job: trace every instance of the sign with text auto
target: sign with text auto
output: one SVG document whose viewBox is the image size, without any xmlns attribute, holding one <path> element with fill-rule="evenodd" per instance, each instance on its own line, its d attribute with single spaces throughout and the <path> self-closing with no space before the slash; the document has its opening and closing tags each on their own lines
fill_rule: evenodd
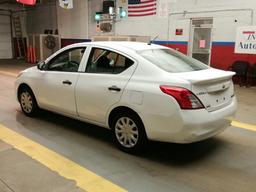
<svg viewBox="0 0 256 192">
<path fill-rule="evenodd" d="M 244 54 L 256 54 L 256 26 L 249 26 L 247 27 L 239 27 L 237 30 L 236 42 L 235 47 L 235 53 Z"/>
</svg>

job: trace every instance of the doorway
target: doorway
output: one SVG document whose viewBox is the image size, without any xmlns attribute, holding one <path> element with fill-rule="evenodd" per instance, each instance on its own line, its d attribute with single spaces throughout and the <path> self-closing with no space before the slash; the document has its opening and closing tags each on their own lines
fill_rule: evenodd
<svg viewBox="0 0 256 192">
<path fill-rule="evenodd" d="M 211 52 L 212 36 L 212 31 L 213 19 L 211 18 L 207 18 L 205 19 L 192 19 L 191 22 L 191 32 L 190 43 L 190 56 L 208 65 L 210 65 Z"/>
</svg>

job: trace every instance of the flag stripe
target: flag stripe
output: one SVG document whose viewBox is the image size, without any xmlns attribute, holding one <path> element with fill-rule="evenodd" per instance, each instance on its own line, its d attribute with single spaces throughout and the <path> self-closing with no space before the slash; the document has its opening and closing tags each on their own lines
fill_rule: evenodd
<svg viewBox="0 0 256 192">
<path fill-rule="evenodd" d="M 143 1 L 141 0 L 140 4 L 144 4 L 149 3 L 156 2 L 156 0 L 149 0 Z"/>
<path fill-rule="evenodd" d="M 144 5 L 140 5 L 134 6 L 134 5 L 132 6 L 128 6 L 128 9 L 139 8 L 143 8 L 152 7 L 156 6 L 156 3 L 152 4 Z"/>
<path fill-rule="evenodd" d="M 155 12 L 150 12 L 152 13 L 140 14 L 128 14 L 128 17 L 132 17 L 145 16 L 155 15 L 157 13 Z"/>
<path fill-rule="evenodd" d="M 130 10 L 129 13 L 133 13 L 144 12 L 152 11 L 156 10 L 156 8 L 152 8 L 150 9 L 136 10 Z"/>
<path fill-rule="evenodd" d="M 156 13 L 157 7 L 157 1 L 155 0 L 128 0 L 128 17 L 137 17 L 146 16 L 155 15 Z"/>
<path fill-rule="evenodd" d="M 254 31 L 244 31 L 243 34 L 255 34 L 256 32 Z"/>
</svg>

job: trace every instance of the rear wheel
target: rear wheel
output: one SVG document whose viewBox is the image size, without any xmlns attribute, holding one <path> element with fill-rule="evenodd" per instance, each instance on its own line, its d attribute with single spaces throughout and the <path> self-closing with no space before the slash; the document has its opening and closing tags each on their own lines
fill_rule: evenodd
<svg viewBox="0 0 256 192">
<path fill-rule="evenodd" d="M 131 113 L 123 112 L 121 113 L 116 115 L 113 120 L 112 127 L 115 140 L 116 143 L 120 149 L 126 152 L 131 153 L 137 152 L 144 148 L 147 142 L 147 139 L 143 124 L 139 117 L 136 115 Z"/>
<path fill-rule="evenodd" d="M 26 87 L 23 87 L 19 92 L 19 100 L 21 108 L 25 115 L 30 116 L 35 116 L 37 113 L 39 109 L 34 95 L 30 88 Z"/>
</svg>

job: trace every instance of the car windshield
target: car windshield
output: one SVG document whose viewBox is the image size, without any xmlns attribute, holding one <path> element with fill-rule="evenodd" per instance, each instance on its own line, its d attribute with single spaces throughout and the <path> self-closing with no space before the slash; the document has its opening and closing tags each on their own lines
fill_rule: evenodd
<svg viewBox="0 0 256 192">
<path fill-rule="evenodd" d="M 203 63 L 197 60 L 187 56 L 177 51 L 175 51 L 171 49 L 152 49 L 148 50 L 138 51 L 138 54 L 159 67 L 164 70 L 168 72 L 176 73 L 181 72 L 187 72 L 208 69 L 209 67 Z"/>
</svg>

